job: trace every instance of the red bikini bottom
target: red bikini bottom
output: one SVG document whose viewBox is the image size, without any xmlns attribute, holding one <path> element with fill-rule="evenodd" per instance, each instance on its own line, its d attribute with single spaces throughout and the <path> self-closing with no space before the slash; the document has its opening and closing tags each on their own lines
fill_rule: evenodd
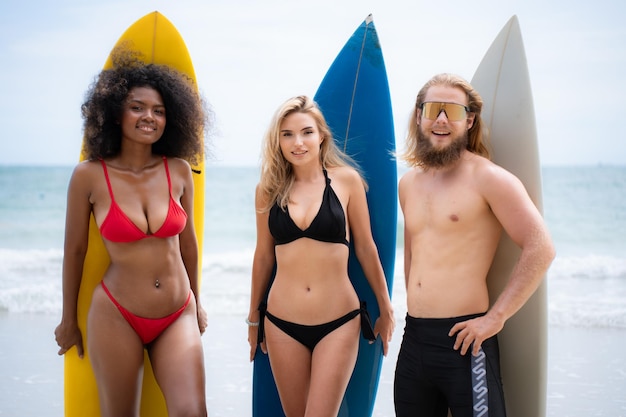
<svg viewBox="0 0 626 417">
<path fill-rule="evenodd" d="M 146 318 L 135 315 L 130 312 L 116 301 L 102 280 L 101 285 L 105 292 L 140 338 L 145 346 L 155 339 L 175 321 L 179 318 L 190 302 L 192 290 L 190 290 L 187 300 L 180 309 L 171 314 L 161 318 Z"/>
</svg>

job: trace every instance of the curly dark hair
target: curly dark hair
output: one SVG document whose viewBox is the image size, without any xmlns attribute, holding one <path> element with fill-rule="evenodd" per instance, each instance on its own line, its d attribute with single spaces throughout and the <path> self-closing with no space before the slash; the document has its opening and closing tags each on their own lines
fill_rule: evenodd
<svg viewBox="0 0 626 417">
<path fill-rule="evenodd" d="M 150 87 L 159 92 L 166 108 L 167 120 L 163 135 L 152 147 L 153 153 L 169 157 L 183 158 L 193 164 L 198 163 L 205 153 L 203 137 L 208 121 L 208 115 L 203 102 L 192 80 L 185 75 L 166 65 L 146 64 L 139 53 L 124 46 L 113 51 L 111 56 L 112 68 L 104 70 L 99 74 L 87 92 L 85 101 L 81 107 L 84 124 L 83 156 L 91 160 L 118 155 L 121 149 L 121 127 L 119 123 L 124 103 L 131 89 L 138 87 Z"/>
</svg>

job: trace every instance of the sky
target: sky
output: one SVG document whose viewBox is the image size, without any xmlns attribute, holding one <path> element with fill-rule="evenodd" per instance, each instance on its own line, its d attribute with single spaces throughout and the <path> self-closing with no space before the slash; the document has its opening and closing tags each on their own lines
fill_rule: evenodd
<svg viewBox="0 0 626 417">
<path fill-rule="evenodd" d="M 215 113 L 215 126 L 208 139 L 212 153 L 209 165 L 258 166 L 261 140 L 276 108 L 288 97 L 303 94 L 313 96 L 336 55 L 368 14 L 372 13 L 383 50 L 390 85 L 398 150 L 403 148 L 410 113 L 416 93 L 427 80 L 436 73 L 451 72 L 470 80 L 492 41 L 512 16 L 518 16 L 527 58 L 536 115 L 541 165 L 626 165 L 626 135 L 621 130 L 623 109 L 626 105 L 626 4 L 621 0 L 570 1 L 522 0 L 427 1 L 419 0 L 322 0 L 304 2 L 283 0 L 110 0 L 103 2 L 76 0 L 1 0 L 0 11 L 0 165 L 73 165 L 78 161 L 82 132 L 80 109 L 86 91 L 102 67 L 109 52 L 123 32 L 138 19 L 157 9 L 178 28 L 191 54 L 200 91 Z"/>
</svg>

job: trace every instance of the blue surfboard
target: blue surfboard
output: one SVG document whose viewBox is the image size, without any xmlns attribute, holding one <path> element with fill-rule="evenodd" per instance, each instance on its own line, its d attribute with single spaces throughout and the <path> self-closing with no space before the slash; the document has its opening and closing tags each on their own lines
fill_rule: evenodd
<svg viewBox="0 0 626 417">
<path fill-rule="evenodd" d="M 355 160 L 366 180 L 369 188 L 367 193 L 373 236 L 377 245 L 390 295 L 392 290 L 396 247 L 397 209 L 397 170 L 395 156 L 395 139 L 392 110 L 388 81 L 380 42 L 370 14 L 355 31 L 337 56 L 324 77 L 314 98 L 320 107 L 331 129 L 337 145 Z M 371 344 L 361 337 L 357 362 L 340 409 L 338 417 L 367 417 L 372 415 L 382 364 L 383 352 L 381 340 Z M 254 359 L 253 387 L 253 417 L 276 417 L 284 416 L 267 356 L 258 349 Z M 351 246 L 348 269 L 350 277 L 360 299 L 366 302 L 373 324 L 380 314 L 376 299 L 363 272 Z"/>
</svg>

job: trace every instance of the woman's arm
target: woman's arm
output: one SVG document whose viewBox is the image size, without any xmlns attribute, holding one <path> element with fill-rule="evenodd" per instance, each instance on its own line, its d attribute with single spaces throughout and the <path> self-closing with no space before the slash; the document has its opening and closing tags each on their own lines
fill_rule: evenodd
<svg viewBox="0 0 626 417">
<path fill-rule="evenodd" d="M 65 231 L 64 254 L 62 270 L 63 294 L 63 306 L 61 322 L 55 330 L 56 341 L 60 347 L 59 355 L 65 354 L 72 346 L 76 346 L 78 355 L 82 358 L 84 353 L 82 335 L 78 326 L 77 305 L 83 270 L 83 266 L 88 245 L 89 224 L 92 206 L 90 201 L 91 193 L 89 169 L 88 163 L 82 163 L 75 168 L 68 185 Z"/>
<path fill-rule="evenodd" d="M 268 221 L 269 212 L 265 211 L 266 203 L 266 198 L 265 198 L 257 185 L 255 196 L 256 224 L 257 236 L 252 268 L 250 305 L 249 309 L 248 320 L 251 323 L 259 323 L 260 315 L 258 308 L 261 302 L 264 298 L 268 288 L 271 276 L 275 263 L 274 240 L 269 230 Z M 261 342 L 261 348 L 266 354 L 266 349 L 263 341 L 258 341 L 258 327 L 254 325 L 249 325 L 248 332 L 248 340 L 250 344 L 250 360 L 253 360 L 258 342 Z"/>
<path fill-rule="evenodd" d="M 200 296 L 200 281 L 198 264 L 199 260 L 199 251 L 196 233 L 194 223 L 194 186 L 192 172 L 188 163 L 182 159 L 175 162 L 180 163 L 177 171 L 183 179 L 183 193 L 180 200 L 183 208 L 187 214 L 187 224 L 179 236 L 180 247 L 181 255 L 196 302 L 198 324 L 200 332 L 203 333 L 207 326 L 208 320 L 206 312 L 202 306 Z"/>
<path fill-rule="evenodd" d="M 356 171 L 352 171 L 346 178 L 350 192 L 350 196 L 347 208 L 347 217 L 357 258 L 376 297 L 380 312 L 380 317 L 376 322 L 374 330 L 377 336 L 380 332 L 383 345 L 383 352 L 386 356 L 388 349 L 388 344 L 391 339 L 395 325 L 395 321 L 393 309 L 389 296 L 388 289 L 378 251 L 372 235 L 369 211 L 364 187 L 360 177 Z"/>
</svg>

